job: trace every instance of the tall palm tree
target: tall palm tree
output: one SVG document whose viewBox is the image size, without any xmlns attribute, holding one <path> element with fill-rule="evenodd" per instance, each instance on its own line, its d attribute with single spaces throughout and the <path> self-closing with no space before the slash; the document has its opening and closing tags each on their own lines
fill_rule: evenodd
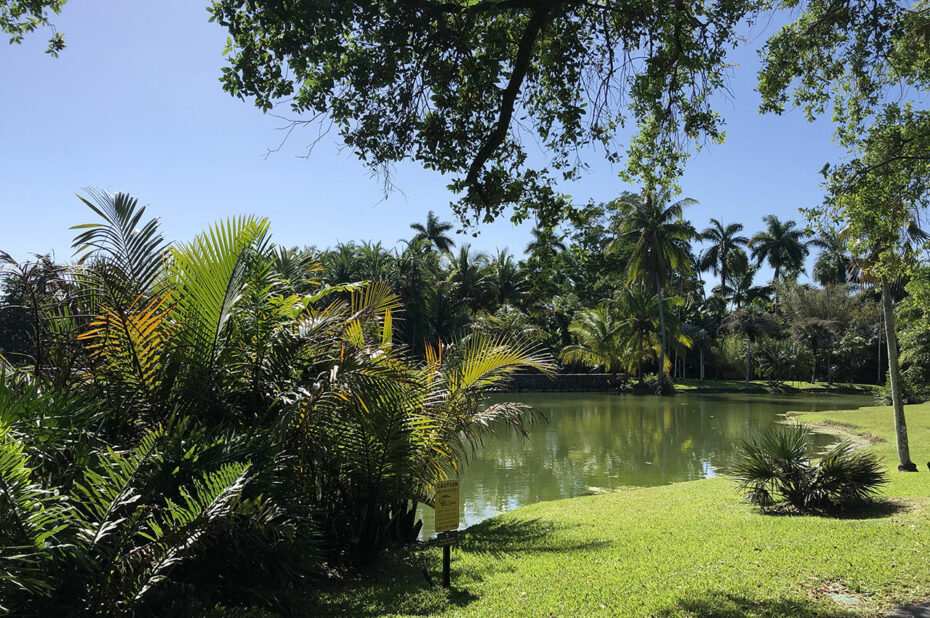
<svg viewBox="0 0 930 618">
<path fill-rule="evenodd" d="M 695 234 L 694 228 L 682 218 L 684 206 L 696 204 L 696 200 L 687 197 L 673 203 L 667 190 L 644 192 L 643 196 L 626 196 L 614 202 L 614 207 L 624 212 L 618 237 L 612 241 L 608 248 L 609 253 L 626 242 L 634 245 L 628 266 L 628 281 L 654 284 L 658 301 L 660 328 L 660 341 L 658 379 L 660 393 L 663 387 L 665 375 L 665 353 L 667 346 L 666 322 L 663 298 L 665 285 L 671 273 L 675 270 L 688 268 L 692 261 L 689 243 Z"/>
<path fill-rule="evenodd" d="M 903 406 L 903 398 L 898 353 L 895 310 L 890 288 L 896 282 L 883 273 L 876 278 L 873 272 L 882 250 L 887 250 L 888 245 L 897 244 L 899 249 L 905 249 L 904 254 L 910 254 L 913 248 L 930 240 L 930 234 L 919 227 L 916 220 L 912 216 L 897 232 L 898 237 L 873 248 L 871 254 L 853 259 L 853 271 L 862 283 L 873 284 L 878 283 L 881 288 L 881 301 L 887 352 L 889 380 L 890 382 L 896 434 L 896 443 L 899 460 L 899 471 L 917 471 L 916 465 L 911 461 L 906 422 Z M 849 233 L 845 230 L 839 233 L 844 240 Z"/>
<path fill-rule="evenodd" d="M 702 231 L 699 236 L 700 240 L 712 243 L 701 255 L 698 261 L 698 267 L 701 271 L 712 270 L 714 274 L 720 276 L 721 289 L 725 289 L 728 278 L 731 253 L 748 244 L 750 239 L 739 234 L 743 229 L 743 224 L 735 223 L 724 226 L 717 218 L 711 218 L 711 226 Z"/>
<path fill-rule="evenodd" d="M 449 281 L 454 285 L 454 293 L 457 301 L 474 311 L 478 310 L 486 297 L 488 290 L 488 263 L 486 254 L 472 252 L 470 244 L 466 243 L 459 248 L 458 255 L 449 258 Z"/>
<path fill-rule="evenodd" d="M 814 279 L 822 285 L 837 284 L 843 284 L 848 283 L 854 269 L 852 259 L 846 250 L 846 244 L 840 233 L 832 230 L 824 230 L 809 243 L 821 249 L 813 270 Z"/>
<path fill-rule="evenodd" d="M 489 276 L 489 285 L 495 297 L 495 302 L 499 305 L 509 304 L 514 305 L 518 303 L 525 288 L 525 278 L 517 262 L 506 248 L 498 251 L 490 263 Z"/>
<path fill-rule="evenodd" d="M 526 254 L 547 258 L 552 257 L 566 250 L 566 247 L 562 240 L 555 232 L 553 228 L 544 228 L 534 227 L 531 231 L 532 240 L 528 244 L 525 249 Z"/>
<path fill-rule="evenodd" d="M 749 244 L 752 256 L 757 266 L 766 261 L 774 270 L 773 281 L 776 285 L 786 272 L 803 270 L 804 261 L 809 252 L 808 246 L 809 242 L 804 240 L 805 235 L 804 230 L 797 228 L 794 220 L 781 221 L 774 215 L 766 215 L 763 219 L 766 225 L 766 229 L 754 235 Z M 775 303 L 776 313 L 778 306 L 777 291 L 776 290 Z"/>
<path fill-rule="evenodd" d="M 410 228 L 417 232 L 415 238 L 427 240 L 432 247 L 441 252 L 446 252 L 451 250 L 456 244 L 447 234 L 453 227 L 452 223 L 440 221 L 438 217 L 431 209 L 428 213 L 425 225 L 418 223 L 411 224 Z"/>
<path fill-rule="evenodd" d="M 746 358 L 745 381 L 747 385 L 751 378 L 752 356 L 752 344 L 762 337 L 777 332 L 778 324 L 767 312 L 755 305 L 749 305 L 730 314 L 723 322 L 722 327 L 732 332 L 743 335 L 746 339 Z"/>
</svg>

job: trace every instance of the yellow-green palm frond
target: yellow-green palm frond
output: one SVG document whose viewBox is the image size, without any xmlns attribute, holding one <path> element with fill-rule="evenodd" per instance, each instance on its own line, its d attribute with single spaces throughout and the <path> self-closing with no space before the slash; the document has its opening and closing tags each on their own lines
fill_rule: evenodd
<svg viewBox="0 0 930 618">
<path fill-rule="evenodd" d="M 144 301 L 140 296 L 124 311 L 103 307 L 103 312 L 89 324 L 90 329 L 79 335 L 78 340 L 84 342 L 93 357 L 103 361 L 103 371 L 106 376 L 132 389 L 151 391 L 157 386 L 158 374 L 163 365 L 166 345 L 174 330 L 167 322 L 170 313 L 169 294 L 152 300 L 141 306 Z"/>
<path fill-rule="evenodd" d="M 172 247 L 169 276 L 178 291 L 174 317 L 182 326 L 177 333 L 190 361 L 203 368 L 213 364 L 223 343 L 223 336 L 232 311 L 242 292 L 245 263 L 249 251 L 262 245 L 267 237 L 268 221 L 249 216 L 241 216 L 217 223 L 188 243 Z"/>
<path fill-rule="evenodd" d="M 523 369 L 535 369 L 547 375 L 553 373 L 554 368 L 551 356 L 536 344 L 510 340 L 505 337 L 478 337 L 470 337 L 458 351 L 449 370 L 445 372 L 449 386 L 454 391 L 464 391 L 472 389 L 491 389 L 501 386 L 515 371 Z"/>
</svg>

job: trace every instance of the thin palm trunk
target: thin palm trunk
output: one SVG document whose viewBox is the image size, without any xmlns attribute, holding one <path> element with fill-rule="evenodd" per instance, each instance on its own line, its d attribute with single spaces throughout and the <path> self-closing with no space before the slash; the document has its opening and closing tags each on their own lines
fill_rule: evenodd
<svg viewBox="0 0 930 618">
<path fill-rule="evenodd" d="M 662 393 L 664 386 L 664 366 L 666 342 L 666 329 L 663 302 L 663 291 L 660 278 L 658 273 L 655 274 L 660 326 L 660 349 L 658 373 L 658 384 L 659 392 Z"/>
<path fill-rule="evenodd" d="M 703 345 L 702 345 L 700 349 L 700 380 L 702 383 L 705 379 L 704 351 Z"/>
<path fill-rule="evenodd" d="M 877 373 L 876 384 L 881 385 L 883 372 L 882 371 L 882 357 L 881 353 L 882 349 L 882 330 L 880 326 L 878 333 L 877 354 Z"/>
<path fill-rule="evenodd" d="M 774 269 L 773 288 L 773 314 L 777 316 L 779 314 L 778 291 L 778 285 L 780 269 L 777 265 Z"/>
<path fill-rule="evenodd" d="M 899 460 L 899 471 L 917 471 L 916 465 L 910 459 L 906 422 L 903 407 L 895 327 L 895 315 L 886 277 L 882 275 L 881 280 L 881 291 L 884 316 L 888 362 L 891 385 L 897 448 Z"/>
<path fill-rule="evenodd" d="M 751 338 L 747 337 L 746 350 L 746 356 L 745 379 L 745 383 L 748 385 L 750 381 L 751 369 Z"/>
</svg>

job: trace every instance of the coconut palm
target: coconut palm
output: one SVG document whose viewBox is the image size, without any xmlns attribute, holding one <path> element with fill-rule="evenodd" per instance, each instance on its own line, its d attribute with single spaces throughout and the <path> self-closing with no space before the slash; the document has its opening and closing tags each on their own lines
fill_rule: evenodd
<svg viewBox="0 0 930 618">
<path fill-rule="evenodd" d="M 845 284 L 849 282 L 854 269 L 852 259 L 846 249 L 846 244 L 841 234 L 833 230 L 824 230 L 809 243 L 821 249 L 820 253 L 815 263 L 813 271 L 814 279 L 822 285 L 837 284 Z"/>
<path fill-rule="evenodd" d="M 766 215 L 763 219 L 766 225 L 766 229 L 754 235 L 749 243 L 752 257 L 758 266 L 765 262 L 774 269 L 773 285 L 777 285 L 785 273 L 802 271 L 805 259 L 809 252 L 808 246 L 809 242 L 804 241 L 805 234 L 803 230 L 798 228 L 793 220 L 781 221 L 774 215 Z M 776 313 L 778 306 L 777 291 L 776 292 L 775 303 Z"/>
<path fill-rule="evenodd" d="M 476 253 L 471 250 L 470 244 L 466 243 L 459 248 L 457 255 L 449 257 L 448 269 L 449 273 L 448 278 L 453 287 L 455 299 L 464 306 L 473 311 L 478 310 L 487 297 L 489 291 L 488 268 L 487 256 L 483 253 Z"/>
<path fill-rule="evenodd" d="M 633 243 L 633 248 L 628 267 L 628 282 L 642 282 L 654 286 L 658 301 L 660 329 L 660 341 L 658 379 L 660 393 L 664 385 L 665 369 L 665 355 L 667 347 L 666 318 L 664 310 L 664 287 L 673 270 L 687 269 L 692 262 L 692 255 L 688 244 L 694 236 L 694 228 L 683 219 L 683 208 L 698 203 L 689 197 L 671 203 L 669 191 L 647 191 L 641 196 L 627 196 L 614 202 L 613 206 L 623 213 L 618 236 L 611 244 L 608 252 L 626 243 Z"/>
<path fill-rule="evenodd" d="M 625 349 L 621 337 L 623 326 L 608 303 L 602 303 L 596 307 L 579 312 L 569 327 L 570 332 L 576 339 L 577 343 L 564 347 L 560 354 L 560 358 L 567 363 L 578 363 L 592 368 L 600 367 L 614 378 L 619 370 L 624 368 Z"/>
<path fill-rule="evenodd" d="M 506 249 L 501 249 L 490 261 L 488 272 L 488 284 L 494 297 L 494 302 L 498 305 L 518 305 L 525 290 L 526 284 L 525 278 L 512 254 Z"/>
<path fill-rule="evenodd" d="M 415 223 L 410 225 L 410 228 L 417 232 L 414 238 L 419 239 L 424 239 L 428 242 L 430 246 L 441 252 L 448 252 L 455 246 L 455 242 L 446 233 L 453 229 L 452 223 L 442 221 L 430 210 L 425 224 Z"/>
<path fill-rule="evenodd" d="M 725 226 L 716 218 L 711 218 L 711 226 L 704 229 L 697 238 L 701 240 L 712 244 L 701 254 L 698 260 L 698 267 L 701 271 L 712 270 L 714 274 L 720 275 L 721 289 L 725 288 L 728 281 L 730 259 L 731 253 L 749 244 L 749 238 L 738 234 L 743 230 L 743 225 L 738 223 L 729 224 Z"/>
<path fill-rule="evenodd" d="M 526 254 L 536 256 L 545 259 L 549 259 L 566 250 L 566 246 L 562 241 L 562 237 L 558 236 L 553 228 L 546 228 L 534 227 L 531 231 L 532 240 L 527 245 L 524 250 Z"/>
</svg>

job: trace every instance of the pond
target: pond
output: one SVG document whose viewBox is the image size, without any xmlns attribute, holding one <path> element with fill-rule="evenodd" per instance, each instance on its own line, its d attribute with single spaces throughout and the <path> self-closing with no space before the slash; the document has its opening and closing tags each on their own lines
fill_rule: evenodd
<svg viewBox="0 0 930 618">
<path fill-rule="evenodd" d="M 816 411 L 855 408 L 872 403 L 869 396 L 824 394 L 820 395 L 681 394 L 670 397 L 623 395 L 603 393 L 525 393 L 494 396 L 500 400 L 520 401 L 534 406 L 549 419 L 531 426 L 527 440 L 508 430 L 489 437 L 470 460 L 460 479 L 460 529 L 497 514 L 528 504 L 604 491 L 624 486 L 649 486 L 710 477 L 726 471 L 733 461 L 736 444 L 750 433 L 769 427 L 789 411 Z M 433 535 L 433 511 L 422 507 L 423 538 Z M 827 435 L 815 434 L 815 446 L 823 447 L 836 440 Z"/>
</svg>

